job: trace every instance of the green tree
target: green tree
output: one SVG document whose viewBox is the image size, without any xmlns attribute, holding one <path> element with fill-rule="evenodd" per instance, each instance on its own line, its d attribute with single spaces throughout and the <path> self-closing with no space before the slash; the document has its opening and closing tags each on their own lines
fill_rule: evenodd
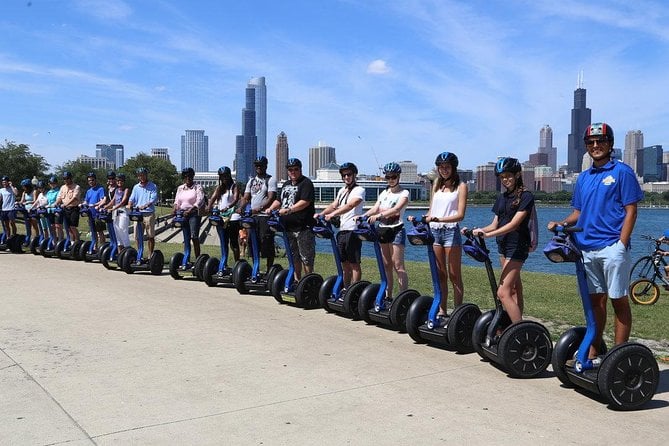
<svg viewBox="0 0 669 446">
<path fill-rule="evenodd" d="M 23 178 L 33 179 L 35 176 L 39 179 L 44 179 L 50 166 L 42 156 L 31 153 L 28 145 L 24 144 L 17 144 L 14 142 L 5 140 L 3 144 L 0 144 L 0 175 L 7 175 L 15 186 L 17 186 Z"/>
<path fill-rule="evenodd" d="M 87 187 L 87 179 L 88 173 L 93 172 L 95 173 L 98 180 L 98 183 L 104 187 L 106 184 L 107 169 L 93 169 L 90 164 L 78 161 L 70 161 L 56 168 L 56 174 L 60 182 L 62 182 L 63 174 L 66 170 L 72 174 L 74 183 L 80 185 L 84 194 Z"/>
<path fill-rule="evenodd" d="M 155 183 L 160 193 L 160 200 L 170 199 L 174 198 L 178 185 L 182 183 L 176 168 L 170 161 L 151 156 L 145 153 L 140 153 L 134 157 L 128 159 L 120 171 L 126 174 L 128 186 L 136 184 L 136 168 L 145 167 L 149 170 L 149 180 Z"/>
</svg>

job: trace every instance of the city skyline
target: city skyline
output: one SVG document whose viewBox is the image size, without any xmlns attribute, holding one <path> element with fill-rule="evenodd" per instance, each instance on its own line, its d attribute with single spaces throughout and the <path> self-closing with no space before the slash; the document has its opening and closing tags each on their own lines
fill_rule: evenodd
<svg viewBox="0 0 669 446">
<path fill-rule="evenodd" d="M 536 133 L 545 123 L 551 126 L 560 165 L 565 164 L 574 78 L 582 70 L 593 120 L 611 123 L 620 145 L 628 130 L 642 129 L 647 145 L 668 145 L 665 75 L 669 32 L 664 25 L 669 15 L 665 2 L 647 1 L 643 7 L 619 2 L 475 2 L 411 0 L 404 2 L 334 2 L 329 4 L 257 2 L 250 24 L 246 7 L 209 1 L 186 5 L 178 1 L 65 0 L 61 2 L 6 2 L 0 22 L 12 41 L 0 50 L 0 99 L 11 106 L 0 111 L 0 138 L 25 144 L 55 167 L 84 153 L 100 141 L 118 141 L 126 146 L 126 159 L 154 147 L 175 147 L 183 128 L 207 129 L 212 166 L 232 165 L 239 126 L 240 86 L 256 75 L 265 75 L 271 87 L 267 94 L 267 136 L 284 131 L 291 137 L 291 154 L 305 160 L 313 143 L 324 139 L 337 148 L 338 158 L 355 160 L 362 172 L 375 172 L 379 163 L 406 158 L 410 152 L 421 173 L 431 169 L 435 154 L 447 149 L 459 155 L 463 167 L 473 168 L 506 153 L 523 160 L 536 150 Z M 268 147 L 268 159 L 274 160 L 273 147 Z"/>
</svg>

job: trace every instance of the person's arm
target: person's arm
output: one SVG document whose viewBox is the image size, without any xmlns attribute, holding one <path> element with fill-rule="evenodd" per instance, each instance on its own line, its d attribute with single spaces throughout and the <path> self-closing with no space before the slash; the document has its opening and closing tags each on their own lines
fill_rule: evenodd
<svg viewBox="0 0 669 446">
<path fill-rule="evenodd" d="M 354 209 L 363 201 L 362 197 L 351 197 L 347 203 L 340 206 L 327 214 L 324 212 L 326 219 L 329 219 L 333 217 L 338 215 L 342 215 Z"/>
<path fill-rule="evenodd" d="M 624 207 L 626 212 L 622 228 L 620 237 L 620 241 L 624 244 L 625 247 L 629 247 L 630 243 L 631 235 L 636 221 L 637 215 L 637 203 L 632 203 Z"/>
<path fill-rule="evenodd" d="M 498 223 L 498 217 L 499 216 L 495 215 L 491 223 L 488 225 L 482 228 L 474 228 L 473 230 L 473 234 L 476 235 L 481 235 L 485 237 L 486 237 L 490 236 L 488 234 L 493 231 L 497 229 Z"/>
<path fill-rule="evenodd" d="M 580 210 L 573 209 L 571 214 L 564 219 L 564 220 L 560 222 L 554 221 L 549 221 L 546 228 L 550 231 L 553 231 L 556 226 L 560 226 L 567 227 L 575 225 L 577 223 L 580 216 Z"/>
<path fill-rule="evenodd" d="M 206 206 L 211 209 L 216 201 L 220 198 L 221 194 L 221 185 L 219 185 L 218 184 L 209 200 L 209 202 Z M 234 206 L 234 204 L 230 207 Z"/>
<path fill-rule="evenodd" d="M 239 203 L 238 212 L 241 214 L 243 214 L 245 206 L 249 203 L 251 199 L 251 195 L 250 192 L 245 192 Z"/>
</svg>

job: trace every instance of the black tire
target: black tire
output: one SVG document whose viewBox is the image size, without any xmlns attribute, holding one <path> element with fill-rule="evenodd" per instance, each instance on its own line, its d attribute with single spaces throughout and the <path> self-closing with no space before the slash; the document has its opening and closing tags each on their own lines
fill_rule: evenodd
<svg viewBox="0 0 669 446">
<path fill-rule="evenodd" d="M 89 261 L 91 260 L 88 260 L 86 255 L 90 246 L 92 242 L 90 241 L 84 241 L 79 247 L 79 248 L 77 256 L 79 260 Z"/>
<path fill-rule="evenodd" d="M 209 254 L 202 254 L 197 257 L 193 267 L 193 274 L 197 279 L 201 281 L 203 280 L 205 265 L 209 258 L 210 258 Z"/>
<path fill-rule="evenodd" d="M 25 237 L 21 235 L 17 234 L 16 234 L 9 238 L 8 244 L 9 250 L 13 253 L 18 254 L 23 252 L 22 248 Z"/>
<path fill-rule="evenodd" d="M 164 258 L 162 251 L 158 250 L 154 250 L 154 251 L 149 259 L 149 267 L 151 275 L 161 275 L 163 270 L 164 264 L 165 263 Z"/>
<path fill-rule="evenodd" d="M 319 291 L 323 282 L 322 276 L 316 273 L 310 273 L 302 278 L 298 283 L 295 292 L 296 301 L 298 305 L 306 309 L 313 309 L 319 307 Z"/>
<path fill-rule="evenodd" d="M 253 270 L 250 264 L 244 261 L 239 261 L 236 265 L 233 271 L 234 285 L 239 294 L 247 294 L 248 290 L 245 284 L 250 278 Z"/>
<path fill-rule="evenodd" d="M 631 284 L 629 292 L 631 300 L 636 304 L 643 305 L 652 305 L 656 303 L 660 296 L 660 289 L 658 285 L 649 279 L 638 279 Z"/>
<path fill-rule="evenodd" d="M 459 353 L 469 353 L 474 352 L 474 348 L 472 344 L 472 335 L 475 323 L 481 315 L 480 309 L 474 304 L 467 303 L 458 306 L 451 314 L 448 324 L 447 333 L 449 344 L 455 348 Z"/>
<path fill-rule="evenodd" d="M 517 378 L 532 378 L 544 372 L 551 361 L 553 347 L 549 332 L 543 325 L 532 321 L 521 321 L 511 325 L 505 330 L 498 347 L 498 354 L 502 357 L 506 370 L 510 376 Z"/>
<path fill-rule="evenodd" d="M 63 240 L 58 241 L 54 249 L 54 256 L 60 259 L 61 259 L 61 254 L 63 251 L 65 247 L 66 241 L 64 238 Z"/>
<path fill-rule="evenodd" d="M 36 237 L 32 238 L 30 243 L 29 246 L 30 252 L 34 255 L 38 255 L 39 253 L 39 247 L 40 243 L 39 241 L 39 237 Z"/>
<path fill-rule="evenodd" d="M 420 295 L 418 291 L 411 289 L 407 289 L 394 297 L 390 309 L 390 322 L 393 329 L 403 332 L 406 330 L 406 322 L 409 309 L 413 303 Z"/>
<path fill-rule="evenodd" d="M 282 266 L 278 264 L 273 264 L 268 270 L 265 276 L 266 286 L 265 290 L 269 293 L 271 293 L 271 287 L 273 283 L 275 277 L 278 272 L 283 270 Z"/>
<path fill-rule="evenodd" d="M 566 361 L 572 359 L 576 353 L 586 333 L 586 327 L 581 326 L 571 328 L 562 334 L 554 346 L 551 362 L 552 368 L 560 382 L 566 387 L 571 388 L 575 387 L 565 371 L 565 365 Z M 600 345 L 599 351 L 603 356 L 607 351 L 606 345 L 603 341 Z"/>
<path fill-rule="evenodd" d="M 285 269 L 280 271 L 274 275 L 270 289 L 271 289 L 270 293 L 275 299 L 279 303 L 283 305 L 284 301 L 282 297 L 282 293 L 285 287 L 285 282 L 290 270 Z"/>
<path fill-rule="evenodd" d="M 360 316 L 358 309 L 358 303 L 360 295 L 365 288 L 371 283 L 367 281 L 362 280 L 355 283 L 348 287 L 344 296 L 343 305 L 344 312 L 354 320 L 359 320 Z"/>
<path fill-rule="evenodd" d="M 408 309 L 406 320 L 406 330 L 410 337 L 417 343 L 422 344 L 428 342 L 420 336 L 419 327 L 423 325 L 427 322 L 429 316 L 429 312 L 433 302 L 434 297 L 422 295 L 416 298 Z"/>
<path fill-rule="evenodd" d="M 103 247 L 100 251 L 99 258 L 101 264 L 107 269 L 113 269 L 111 265 L 110 264 L 110 255 L 112 247 L 110 246 L 105 246 L 107 247 Z"/>
<path fill-rule="evenodd" d="M 214 277 L 217 273 L 220 261 L 216 257 L 211 257 L 207 259 L 204 268 L 203 277 L 203 281 L 210 287 L 216 286 L 216 282 L 214 281 Z"/>
<path fill-rule="evenodd" d="M 83 259 L 80 255 L 81 251 L 81 247 L 84 243 L 84 241 L 82 240 L 78 240 L 73 242 L 70 249 L 70 253 L 71 259 L 76 261 L 80 261 Z"/>
<path fill-rule="evenodd" d="M 169 262 L 169 271 L 170 275 L 173 279 L 178 280 L 182 279 L 182 277 L 179 270 L 182 264 L 184 257 L 184 253 L 180 252 L 176 252 L 171 258 Z"/>
<path fill-rule="evenodd" d="M 39 251 L 40 256 L 41 255 L 44 257 L 51 257 L 49 256 L 51 255 L 47 254 L 48 250 L 49 240 L 50 239 L 46 238 L 40 243 L 38 251 Z"/>
<path fill-rule="evenodd" d="M 490 310 L 481 314 L 475 323 L 472 332 L 472 347 L 477 354 L 486 361 L 488 360 L 484 353 L 483 346 L 486 336 L 488 328 L 494 316 L 495 312 L 494 310 Z"/>
<path fill-rule="evenodd" d="M 129 248 L 125 248 L 120 252 L 118 254 L 116 260 L 117 268 L 121 270 L 123 270 L 123 265 L 128 249 Z"/>
<path fill-rule="evenodd" d="M 598 375 L 598 386 L 600 394 L 606 398 L 612 408 L 620 410 L 632 410 L 638 408 L 654 397 L 659 381 L 659 373 L 658 364 L 649 348 L 637 343 L 626 343 L 614 347 L 609 354 L 604 357 Z"/>
<path fill-rule="evenodd" d="M 119 264 L 121 269 L 127 274 L 133 274 L 134 272 L 133 267 L 132 269 L 132 264 L 136 262 L 138 253 L 136 249 L 130 247 L 124 251 L 120 257 L 121 263 Z"/>
<path fill-rule="evenodd" d="M 652 279 L 655 274 L 655 268 L 652 256 L 643 256 L 635 262 L 630 271 L 630 282 L 645 278 L 648 279 Z"/>
<path fill-rule="evenodd" d="M 358 313 L 361 319 L 365 321 L 368 324 L 373 324 L 373 322 L 369 316 L 369 311 L 374 308 L 376 297 L 380 288 L 380 284 L 376 283 L 373 283 L 364 288 L 360 295 L 358 302 Z"/>
<path fill-rule="evenodd" d="M 328 300 L 331 298 L 334 287 L 339 276 L 330 276 L 324 280 L 319 290 L 318 299 L 320 306 L 328 312 L 332 312 L 332 310 L 328 304 Z"/>
</svg>

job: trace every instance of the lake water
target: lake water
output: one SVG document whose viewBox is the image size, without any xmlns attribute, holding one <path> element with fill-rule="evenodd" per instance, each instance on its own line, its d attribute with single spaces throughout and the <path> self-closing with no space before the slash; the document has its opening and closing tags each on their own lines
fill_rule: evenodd
<svg viewBox="0 0 669 446">
<path fill-rule="evenodd" d="M 574 274 L 575 268 L 573 264 L 555 264 L 549 261 L 543 254 L 542 250 L 553 234 L 544 229 L 549 221 L 561 221 L 571 212 L 571 208 L 565 207 L 538 207 L 537 212 L 539 223 L 539 246 L 536 252 L 531 253 L 523 269 L 530 271 L 563 274 Z M 669 209 L 642 208 L 638 212 L 638 216 L 632 238 L 632 256 L 634 260 L 650 251 L 654 244 L 642 239 L 640 235 L 650 235 L 654 237 L 659 237 L 665 229 L 669 228 Z M 493 217 L 491 210 L 492 206 L 468 206 L 466 217 L 460 226 L 479 227 L 489 224 Z M 405 253 L 405 260 L 422 261 L 427 261 L 426 247 L 409 245 L 408 241 Z M 497 246 L 493 238 L 485 240 L 493 256 L 493 264 L 498 268 Z M 317 251 L 322 252 L 331 252 L 330 241 L 317 239 Z M 362 256 L 374 257 L 374 249 L 371 243 L 363 242 Z M 463 253 L 463 264 L 471 266 L 482 266 L 482 264 L 471 259 Z M 425 210 L 407 210 L 406 215 L 419 216 L 426 212 Z"/>
</svg>

